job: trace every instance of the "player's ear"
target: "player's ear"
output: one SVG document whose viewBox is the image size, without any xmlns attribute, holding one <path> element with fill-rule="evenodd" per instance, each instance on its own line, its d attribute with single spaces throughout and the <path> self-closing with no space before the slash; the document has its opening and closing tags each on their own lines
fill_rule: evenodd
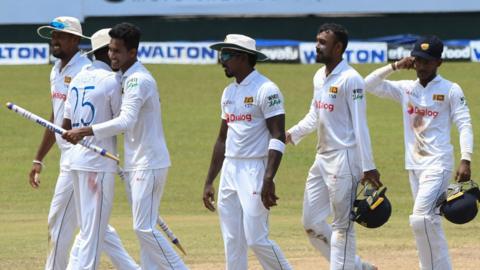
<svg viewBox="0 0 480 270">
<path fill-rule="evenodd" d="M 131 59 L 132 59 L 136 58 L 137 54 L 137 49 L 135 48 L 131 48 L 133 49 L 130 49 L 128 53 Z"/>
</svg>

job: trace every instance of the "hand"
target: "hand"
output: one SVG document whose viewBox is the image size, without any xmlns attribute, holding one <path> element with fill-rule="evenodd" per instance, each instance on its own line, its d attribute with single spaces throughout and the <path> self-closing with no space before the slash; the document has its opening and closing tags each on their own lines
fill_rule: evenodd
<svg viewBox="0 0 480 270">
<path fill-rule="evenodd" d="M 209 210 L 213 212 L 215 211 L 215 207 L 214 205 L 215 201 L 214 196 L 215 190 L 212 184 L 205 184 L 203 194 L 203 202 L 205 207 Z"/>
<path fill-rule="evenodd" d="M 366 182 L 370 183 L 375 189 L 377 189 L 384 185 L 380 182 L 380 175 L 378 171 L 379 170 L 374 169 L 369 171 L 364 172 L 363 179 L 362 177 L 361 182 L 364 186 L 365 182 Z"/>
<path fill-rule="evenodd" d="M 410 69 L 414 68 L 414 57 L 405 57 L 400 60 L 396 62 L 396 68 L 399 69 Z"/>
<path fill-rule="evenodd" d="M 465 182 L 470 180 L 471 178 L 471 172 L 470 165 L 470 161 L 466 160 L 461 160 L 460 164 L 456 173 L 455 180 L 458 182 Z"/>
<path fill-rule="evenodd" d="M 36 189 L 37 188 L 39 187 L 40 183 L 40 179 L 39 175 L 40 175 L 42 169 L 42 165 L 40 164 L 34 163 L 29 174 L 29 182 L 32 187 Z"/>
<path fill-rule="evenodd" d="M 292 137 L 290 133 L 286 131 L 285 134 L 286 137 L 285 144 L 289 144 L 289 143 L 293 144 L 292 139 Z"/>
<path fill-rule="evenodd" d="M 69 142 L 73 144 L 76 144 L 85 137 L 82 135 L 81 134 L 81 130 L 79 129 L 72 129 L 67 131 L 62 134 L 62 138 Z"/>
<path fill-rule="evenodd" d="M 275 184 L 273 180 L 264 179 L 261 193 L 261 197 L 263 204 L 264 205 L 266 209 L 270 210 L 270 207 L 275 206 L 277 205 L 276 201 L 280 198 L 275 195 Z"/>
</svg>

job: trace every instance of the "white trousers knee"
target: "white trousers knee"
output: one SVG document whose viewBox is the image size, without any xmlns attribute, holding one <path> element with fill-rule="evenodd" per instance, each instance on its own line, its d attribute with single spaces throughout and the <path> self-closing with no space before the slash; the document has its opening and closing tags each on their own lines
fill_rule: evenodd
<svg viewBox="0 0 480 270">
<path fill-rule="evenodd" d="M 223 164 L 219 189 L 218 194 L 218 210 L 220 218 L 221 227 L 225 250 L 226 264 L 226 269 L 231 270 L 244 270 L 248 269 L 248 260 L 247 256 L 248 248 L 252 249 L 255 255 L 264 269 L 279 270 L 289 270 L 291 267 L 277 244 L 268 237 L 269 233 L 268 218 L 269 211 L 263 205 L 261 198 L 261 191 L 263 183 L 263 177 L 265 170 L 265 160 L 261 159 L 236 159 L 226 158 Z"/>
<path fill-rule="evenodd" d="M 127 178 L 130 183 L 132 204 L 133 228 L 140 243 L 141 261 L 142 269 L 154 270 L 157 269 L 165 269 L 180 270 L 187 269 L 183 261 L 156 227 L 156 223 L 159 212 L 160 203 L 167 177 L 168 168 L 162 169 L 135 171 L 126 173 Z"/>
<path fill-rule="evenodd" d="M 447 170 L 438 169 L 436 170 L 409 170 L 409 176 L 414 202 L 413 212 L 410 218 L 410 222 L 416 241 L 421 270 L 450 270 L 452 267 L 445 234 L 441 225 L 441 218 L 436 211 L 439 211 L 435 207 L 436 202 L 442 193 L 446 191 L 452 172 Z"/>
<path fill-rule="evenodd" d="M 362 174 L 362 170 L 358 161 L 355 149 L 344 149 L 321 154 L 317 154 L 315 161 L 308 174 L 304 195 L 303 212 L 302 221 L 310 242 L 326 259 L 330 261 L 330 269 L 355 269 L 362 270 L 362 264 L 360 257 L 355 255 L 355 235 L 353 223 L 350 219 L 350 215 L 358 182 Z M 333 218 L 332 225 L 327 224 L 326 220 L 333 212 Z"/>
</svg>

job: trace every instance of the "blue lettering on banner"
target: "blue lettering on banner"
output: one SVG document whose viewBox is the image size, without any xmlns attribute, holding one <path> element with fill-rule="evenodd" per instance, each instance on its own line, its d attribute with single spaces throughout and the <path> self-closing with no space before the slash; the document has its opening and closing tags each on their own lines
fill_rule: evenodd
<svg viewBox="0 0 480 270">
<path fill-rule="evenodd" d="M 48 51 L 46 47 L 41 48 L 35 47 L 11 47 L 7 46 L 3 47 L 0 46 L 0 59 L 44 59 L 48 58 Z"/>
<path fill-rule="evenodd" d="M 385 62 L 386 60 L 386 56 L 384 51 L 374 50 L 369 50 L 361 49 L 359 50 L 346 50 L 345 53 L 346 58 L 348 62 L 367 63 L 372 63 Z"/>
<path fill-rule="evenodd" d="M 204 45 L 201 43 L 186 43 L 148 43 L 140 44 L 138 52 L 138 56 L 143 61 L 147 63 L 201 63 L 207 61 L 210 63 L 216 63 L 217 59 L 217 53 L 215 50 L 208 48 L 208 43 Z"/>
<path fill-rule="evenodd" d="M 306 63 L 315 63 L 316 61 L 316 51 L 304 51 L 304 55 L 306 60 Z"/>
<path fill-rule="evenodd" d="M 473 48 L 473 50 L 475 57 L 476 60 L 480 60 L 480 52 L 477 48 Z"/>
</svg>

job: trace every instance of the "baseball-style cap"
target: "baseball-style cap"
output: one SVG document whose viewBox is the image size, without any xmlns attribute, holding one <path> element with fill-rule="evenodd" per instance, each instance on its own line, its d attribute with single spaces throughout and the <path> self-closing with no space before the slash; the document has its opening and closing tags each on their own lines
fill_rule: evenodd
<svg viewBox="0 0 480 270">
<path fill-rule="evenodd" d="M 47 39 L 51 39 L 51 35 L 53 31 L 58 31 L 67 33 L 78 36 L 82 38 L 89 39 L 89 37 L 84 36 L 82 33 L 82 28 L 80 22 L 77 18 L 65 16 L 61 16 L 63 17 L 58 17 L 53 19 L 49 25 L 42 26 L 37 29 L 37 32 L 40 37 Z"/>
<path fill-rule="evenodd" d="M 111 38 L 108 32 L 112 29 L 110 28 L 105 28 L 100 30 L 99 30 L 92 35 L 90 39 L 91 39 L 91 43 L 92 49 L 89 51 L 84 54 L 89 54 L 94 52 L 109 45 Z"/>
<path fill-rule="evenodd" d="M 269 59 L 266 55 L 256 49 L 256 44 L 255 40 L 247 36 L 239 34 L 228 34 L 223 42 L 212 44 L 209 48 L 219 51 L 223 49 L 229 49 L 246 52 L 247 53 L 256 55 L 258 61 L 263 61 Z"/>
<path fill-rule="evenodd" d="M 418 57 L 430 60 L 439 59 L 441 59 L 442 54 L 444 45 L 443 44 L 443 43 L 438 37 L 434 36 L 425 36 L 427 37 L 422 37 L 417 40 L 411 53 L 411 56 Z"/>
</svg>

